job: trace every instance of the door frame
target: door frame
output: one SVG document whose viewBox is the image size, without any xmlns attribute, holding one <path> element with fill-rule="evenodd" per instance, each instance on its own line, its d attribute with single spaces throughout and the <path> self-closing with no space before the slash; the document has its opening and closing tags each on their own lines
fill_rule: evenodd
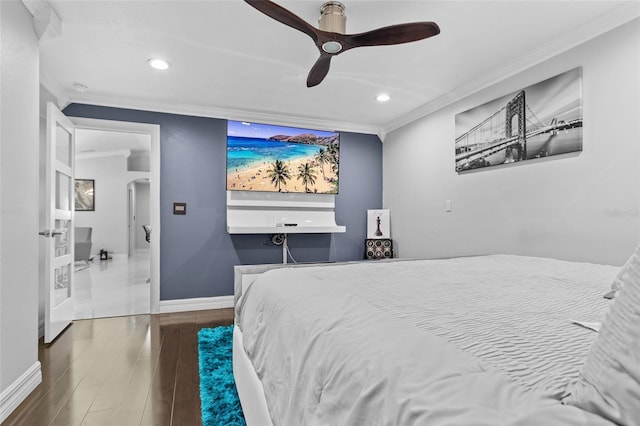
<svg viewBox="0 0 640 426">
<path fill-rule="evenodd" d="M 128 212 L 127 227 L 128 225 L 127 234 L 127 239 L 128 249 L 127 253 L 129 257 L 133 256 L 135 251 L 135 237 L 136 227 L 135 202 L 134 184 L 135 180 L 127 183 L 126 189 L 127 193 L 127 206 Z"/>
<path fill-rule="evenodd" d="M 151 140 L 150 159 L 150 224 L 153 233 L 150 244 L 150 310 L 151 314 L 159 313 L 160 292 L 159 288 L 160 268 L 160 237 L 161 233 L 160 222 L 160 126 L 154 124 L 95 119 L 68 116 L 77 129 L 112 131 L 146 134 L 150 135 Z"/>
</svg>

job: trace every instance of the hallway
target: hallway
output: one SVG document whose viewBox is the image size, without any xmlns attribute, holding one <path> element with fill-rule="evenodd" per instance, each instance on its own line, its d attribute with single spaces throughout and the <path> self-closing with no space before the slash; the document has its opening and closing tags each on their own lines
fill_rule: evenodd
<svg viewBox="0 0 640 426">
<path fill-rule="evenodd" d="M 95 256 L 86 269 L 81 261 L 75 264 L 76 269 L 74 286 L 75 290 L 75 320 L 129 315 L 150 314 L 150 284 L 148 280 L 150 276 L 150 255 L 148 251 L 137 251 L 131 258 L 125 255 L 114 255 L 112 259 L 102 260 Z"/>
</svg>

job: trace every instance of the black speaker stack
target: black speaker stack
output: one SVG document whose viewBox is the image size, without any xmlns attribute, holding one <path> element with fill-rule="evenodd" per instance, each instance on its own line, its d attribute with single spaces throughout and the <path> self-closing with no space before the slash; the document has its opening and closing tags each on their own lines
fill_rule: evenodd
<svg viewBox="0 0 640 426">
<path fill-rule="evenodd" d="M 393 258 L 392 239 L 367 239 L 365 245 L 365 258 L 368 260 L 382 259 L 386 259 Z"/>
</svg>

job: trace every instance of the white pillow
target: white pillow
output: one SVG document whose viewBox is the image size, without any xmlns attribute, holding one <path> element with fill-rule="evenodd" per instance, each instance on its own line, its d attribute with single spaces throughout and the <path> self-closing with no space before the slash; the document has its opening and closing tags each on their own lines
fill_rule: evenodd
<svg viewBox="0 0 640 426">
<path fill-rule="evenodd" d="M 640 248 L 639 246 L 614 281 L 619 289 L 611 308 L 590 350 L 577 382 L 568 387 L 570 395 L 562 401 L 566 404 L 573 405 L 596 414 L 624 426 L 640 426 Z"/>
<path fill-rule="evenodd" d="M 628 272 L 630 267 L 629 264 L 637 261 L 640 254 L 640 246 L 636 248 L 636 249 L 632 255 L 627 261 L 618 274 L 612 283 L 611 288 L 604 296 L 604 298 L 613 299 L 618 291 L 624 284 L 627 279 L 626 275 Z"/>
</svg>

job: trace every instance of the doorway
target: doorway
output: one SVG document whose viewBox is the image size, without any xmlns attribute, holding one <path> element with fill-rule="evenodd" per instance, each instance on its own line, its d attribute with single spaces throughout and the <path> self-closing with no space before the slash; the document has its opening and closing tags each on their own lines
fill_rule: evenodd
<svg viewBox="0 0 640 426">
<path fill-rule="evenodd" d="M 89 268 L 76 272 L 76 319 L 149 313 L 157 313 L 159 304 L 159 244 L 151 242 L 140 244 L 139 239 L 144 237 L 143 225 L 137 226 L 138 212 L 142 214 L 142 220 L 154 228 L 154 237 L 159 243 L 159 183 L 160 169 L 159 126 L 143 124 L 69 117 L 76 126 L 76 179 L 93 179 L 94 183 L 95 211 L 76 211 L 76 226 L 92 227 L 92 260 Z M 139 197 L 134 196 L 137 188 Z M 95 299 L 95 307 L 90 300 Z"/>
</svg>

